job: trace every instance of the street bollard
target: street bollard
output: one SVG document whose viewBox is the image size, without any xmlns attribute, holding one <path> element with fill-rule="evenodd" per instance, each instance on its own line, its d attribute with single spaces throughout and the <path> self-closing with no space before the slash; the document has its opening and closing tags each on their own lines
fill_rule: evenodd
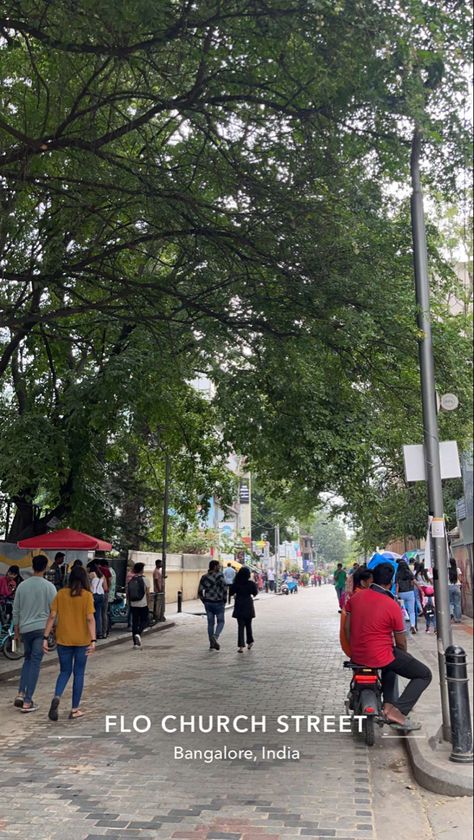
<svg viewBox="0 0 474 840">
<path fill-rule="evenodd" d="M 467 672 L 466 655 L 463 647 L 452 645 L 445 650 L 446 672 L 451 725 L 452 749 L 450 760 L 459 763 L 473 763 L 473 747 Z"/>
<path fill-rule="evenodd" d="M 180 613 L 182 612 L 182 591 L 178 590 L 177 595 L 177 612 Z"/>
</svg>

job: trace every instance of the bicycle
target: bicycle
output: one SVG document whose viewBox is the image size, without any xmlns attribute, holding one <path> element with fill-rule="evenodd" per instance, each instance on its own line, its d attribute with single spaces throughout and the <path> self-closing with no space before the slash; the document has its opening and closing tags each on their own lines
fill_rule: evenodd
<svg viewBox="0 0 474 840">
<path fill-rule="evenodd" d="M 11 621 L 6 624 L 2 624 L 0 631 L 0 650 L 8 660 L 16 660 L 21 659 L 24 655 L 23 646 L 21 642 L 15 642 L 14 637 L 14 631 L 13 622 Z"/>
</svg>

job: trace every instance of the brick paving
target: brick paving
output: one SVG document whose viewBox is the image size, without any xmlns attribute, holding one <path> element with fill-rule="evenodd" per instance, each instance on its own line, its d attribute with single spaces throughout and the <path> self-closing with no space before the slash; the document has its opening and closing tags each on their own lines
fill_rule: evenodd
<svg viewBox="0 0 474 840">
<path fill-rule="evenodd" d="M 144 650 L 135 652 L 127 644 L 96 654 L 89 662 L 82 708 L 88 716 L 80 721 L 67 721 L 67 694 L 60 708 L 60 721 L 53 725 L 46 716 L 56 672 L 44 670 L 36 698 L 41 707 L 36 714 L 23 715 L 13 708 L 14 684 L 0 684 L 3 758 L 0 776 L 2 799 L 0 835 L 6 838 L 34 836 L 35 840 L 95 840 L 103 837 L 186 840 L 290 840 L 297 837 L 341 840 L 374 839 L 374 806 L 369 750 L 349 733 L 277 734 L 277 715 L 343 715 L 348 681 L 338 643 L 338 618 L 334 589 L 328 586 L 290 596 L 271 597 L 257 604 L 254 650 L 238 655 L 236 648 L 236 623 L 227 611 L 221 652 L 208 651 L 204 617 L 184 615 L 174 629 L 144 637 Z M 161 731 L 161 718 L 166 715 L 266 715 L 268 731 L 243 734 L 191 733 L 171 735 Z M 175 744 L 186 749 L 251 749 L 256 759 L 207 762 L 174 759 Z M 123 715 L 127 728 L 134 715 L 149 715 L 153 726 L 148 733 L 105 734 L 105 714 Z M 279 749 L 284 746 L 300 752 L 300 759 L 265 760 L 261 748 Z"/>
</svg>

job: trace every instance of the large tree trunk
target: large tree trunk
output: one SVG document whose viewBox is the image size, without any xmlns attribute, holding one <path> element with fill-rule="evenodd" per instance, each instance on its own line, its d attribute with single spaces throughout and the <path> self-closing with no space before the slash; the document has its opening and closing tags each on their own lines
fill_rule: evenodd
<svg viewBox="0 0 474 840">
<path fill-rule="evenodd" d="M 45 518 L 39 518 L 37 515 L 37 510 L 33 503 L 20 498 L 15 498 L 16 510 L 12 522 L 6 537 L 6 541 L 15 543 L 22 539 L 45 533 L 47 529 Z"/>
</svg>

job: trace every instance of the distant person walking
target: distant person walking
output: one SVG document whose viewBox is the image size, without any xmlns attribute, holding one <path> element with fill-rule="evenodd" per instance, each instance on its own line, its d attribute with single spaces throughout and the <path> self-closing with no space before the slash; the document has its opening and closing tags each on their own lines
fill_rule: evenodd
<svg viewBox="0 0 474 840">
<path fill-rule="evenodd" d="M 273 568 L 269 568 L 267 572 L 267 576 L 268 584 L 270 592 L 274 592 L 275 590 L 275 572 Z"/>
<path fill-rule="evenodd" d="M 246 644 L 249 651 L 254 643 L 252 628 L 252 621 L 255 616 L 255 610 L 253 600 L 258 593 L 258 588 L 255 582 L 250 579 L 250 570 L 246 567 L 242 567 L 236 575 L 234 583 L 230 587 L 231 595 L 235 595 L 235 604 L 233 612 L 233 617 L 237 619 L 238 625 L 238 653 L 243 652 Z"/>
<path fill-rule="evenodd" d="M 334 584 L 338 601 L 339 607 L 339 611 L 340 613 L 344 604 L 345 596 L 346 578 L 347 576 L 345 571 L 343 568 L 342 563 L 338 563 L 336 570 L 334 574 Z"/>
<path fill-rule="evenodd" d="M 417 632 L 416 628 L 417 618 L 415 612 L 416 608 L 415 591 L 415 576 L 404 559 L 399 559 L 395 578 L 396 588 L 396 595 L 401 601 L 409 616 L 411 633 L 414 634 Z"/>
<path fill-rule="evenodd" d="M 75 719 L 83 716 L 80 705 L 83 689 L 87 657 L 95 651 L 96 640 L 94 612 L 94 603 L 86 570 L 81 566 L 74 566 L 71 570 L 67 587 L 62 588 L 56 595 L 51 605 L 50 613 L 44 633 L 43 651 L 48 654 L 48 637 L 57 618 L 56 634 L 60 671 L 48 714 L 50 720 L 57 721 L 60 701 L 72 673 L 73 674 L 72 705 L 68 718 Z"/>
<path fill-rule="evenodd" d="M 450 561 L 448 572 L 449 578 L 449 599 L 451 618 L 455 623 L 461 623 L 462 619 L 461 585 L 462 577 L 462 572 L 457 566 L 455 559 L 453 557 Z"/>
<path fill-rule="evenodd" d="M 43 657 L 43 640 L 52 602 L 56 596 L 56 589 L 52 583 L 43 578 L 48 564 L 48 558 L 42 555 L 38 555 L 32 558 L 33 575 L 23 582 L 16 593 L 13 605 L 13 621 L 16 641 L 22 640 L 24 648 L 24 660 L 20 678 L 18 694 L 14 702 L 15 706 L 25 713 L 36 711 L 38 707 L 33 701 L 33 697 L 39 677 L 41 662 Z"/>
<path fill-rule="evenodd" d="M 234 582 L 236 575 L 236 571 L 232 566 L 230 562 L 229 562 L 223 572 L 224 579 L 228 589 L 228 603 L 231 604 L 231 587 Z"/>
<path fill-rule="evenodd" d="M 58 591 L 59 590 L 64 587 L 66 581 L 67 571 L 67 566 L 65 562 L 65 554 L 62 552 L 57 552 L 51 566 L 46 573 L 46 579 L 52 582 Z"/>
<path fill-rule="evenodd" d="M 208 633 L 210 649 L 220 650 L 220 645 L 218 641 L 224 627 L 225 621 L 225 607 L 227 600 L 227 586 L 223 575 L 220 570 L 220 563 L 214 560 L 209 562 L 209 568 L 207 573 L 201 577 L 198 589 L 198 596 L 203 603 L 206 611 L 208 626 Z"/>
<path fill-rule="evenodd" d="M 104 590 L 104 598 L 102 607 L 101 636 L 105 639 L 109 634 L 109 611 L 108 607 L 109 601 L 109 592 L 112 580 L 112 574 L 107 558 L 95 555 L 95 562 L 104 576 L 103 586 Z"/>
<path fill-rule="evenodd" d="M 90 583 L 90 587 L 93 597 L 95 612 L 95 618 L 97 638 L 103 638 L 102 621 L 104 602 L 106 598 L 106 578 L 98 565 L 94 562 L 88 564 L 88 568 Z"/>
<path fill-rule="evenodd" d="M 153 612 L 153 617 L 157 622 L 161 622 L 165 620 L 164 614 L 165 610 L 165 599 L 163 573 L 161 560 L 155 560 L 155 568 L 153 572 L 153 587 L 154 591 Z"/>
<path fill-rule="evenodd" d="M 148 601 L 149 587 L 145 578 L 144 573 L 145 567 L 144 563 L 139 562 L 134 564 L 132 571 L 132 575 L 127 585 L 127 596 L 131 609 L 132 631 L 133 645 L 134 649 L 138 649 L 142 647 L 141 634 L 148 624 Z"/>
</svg>

